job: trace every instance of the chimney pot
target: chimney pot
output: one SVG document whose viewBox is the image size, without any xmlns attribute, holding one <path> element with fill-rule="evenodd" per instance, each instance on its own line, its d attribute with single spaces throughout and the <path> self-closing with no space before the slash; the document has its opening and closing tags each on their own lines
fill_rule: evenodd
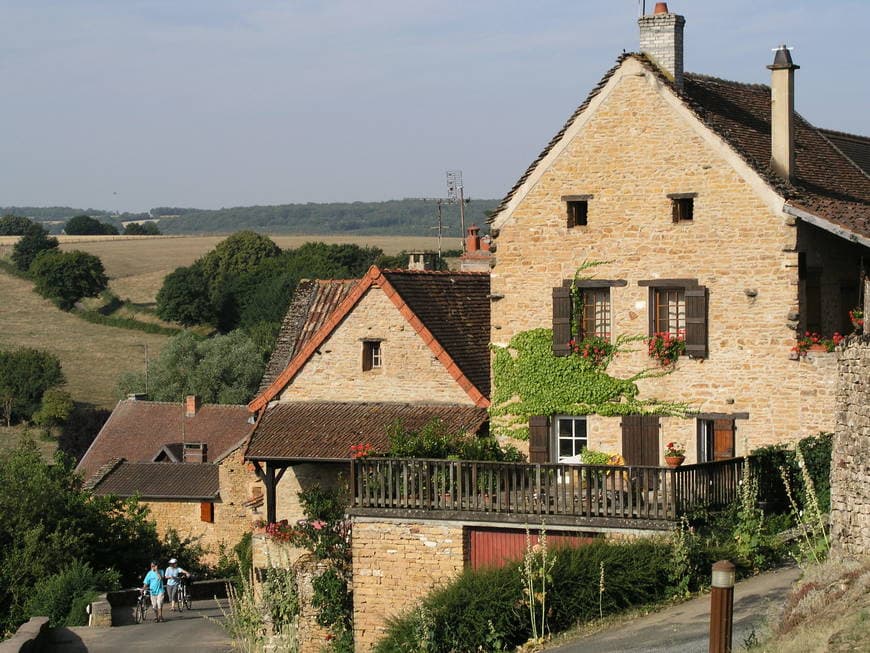
<svg viewBox="0 0 870 653">
<path fill-rule="evenodd" d="M 661 14 L 665 14 L 669 13 L 667 2 L 657 2 L 654 8 L 654 15 Z"/>
<path fill-rule="evenodd" d="M 185 406 L 185 417 L 194 417 L 198 411 L 201 405 L 201 401 L 199 397 L 195 395 L 190 395 L 186 397 Z"/>
<path fill-rule="evenodd" d="M 466 252 L 472 252 L 480 250 L 480 244 L 479 227 L 475 224 L 473 224 L 467 228 L 466 243 Z"/>
</svg>

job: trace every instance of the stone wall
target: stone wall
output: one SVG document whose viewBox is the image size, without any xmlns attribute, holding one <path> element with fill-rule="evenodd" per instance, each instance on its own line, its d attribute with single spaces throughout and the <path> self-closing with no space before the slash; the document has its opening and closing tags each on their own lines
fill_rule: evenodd
<svg viewBox="0 0 870 653">
<path fill-rule="evenodd" d="M 713 136 L 635 60 L 626 61 L 566 136 L 544 161 L 541 171 L 531 175 L 503 214 L 496 219 L 496 262 L 491 275 L 492 295 L 504 297 L 492 303 L 492 342 L 503 346 L 518 332 L 552 325 L 551 289 L 572 278 L 583 261 L 608 261 L 590 273 L 596 278 L 625 280 L 627 285 L 610 288 L 612 335 L 649 335 L 650 289 L 640 283 L 658 279 L 695 279 L 709 290 L 708 333 L 709 357 L 702 360 L 680 359 L 673 374 L 639 381 L 640 397 L 685 402 L 702 413 L 749 414 L 749 419 L 738 420 L 737 453 L 776 442 L 793 441 L 835 426 L 833 402 L 815 393 L 832 389 L 836 378 L 834 353 L 794 360 L 799 299 L 798 223 L 781 210 L 782 202 L 718 137 Z M 609 372 L 625 378 L 652 365 L 642 344 L 614 360 Z M 590 421 L 590 446 L 613 447 L 620 442 L 619 418 Z M 697 428 L 694 420 L 665 420 L 662 438 L 680 439 L 693 449 Z M 588 225 L 568 228 L 564 196 L 588 196 Z M 671 193 L 696 193 L 692 221 L 672 222 Z M 809 248 L 814 238 L 808 225 L 799 225 L 807 234 L 800 241 Z M 829 276 L 822 281 L 827 289 L 842 281 Z"/>
<path fill-rule="evenodd" d="M 317 486 L 324 488 L 336 488 L 348 482 L 349 474 L 349 465 L 345 463 L 318 463 L 295 464 L 287 468 L 276 488 L 276 517 L 278 521 L 285 519 L 292 523 L 304 517 L 304 513 L 298 497 L 299 492 Z"/>
<path fill-rule="evenodd" d="M 840 356 L 837 402 L 839 408 L 833 446 L 831 481 L 831 529 L 833 554 L 839 556 L 870 556 L 870 457 L 870 335 L 850 339 Z"/>
<path fill-rule="evenodd" d="M 354 638 L 356 651 L 369 651 L 384 633 L 387 619 L 411 608 L 435 586 L 450 581 L 461 573 L 464 567 L 463 529 L 461 524 L 434 521 L 412 522 L 355 518 L 353 526 Z"/>
<path fill-rule="evenodd" d="M 290 385 L 286 387 L 280 397 L 280 401 L 338 401 L 343 400 L 364 401 L 419 401 L 423 398 L 430 403 L 474 404 L 469 396 L 453 379 L 416 332 L 380 288 L 372 287 L 353 310 L 311 358 Z M 362 371 L 362 342 L 367 339 L 381 340 L 382 368 Z"/>
<path fill-rule="evenodd" d="M 209 564 L 217 563 L 220 545 L 233 547 L 251 527 L 252 522 L 262 517 L 260 511 L 246 508 L 243 503 L 252 497 L 256 487 L 262 492 L 262 485 L 253 472 L 243 463 L 241 450 L 236 450 L 219 464 L 220 496 L 214 503 L 214 521 L 210 523 L 201 520 L 200 501 L 172 501 L 154 500 L 142 501 L 150 510 L 150 516 L 156 523 L 159 537 L 165 537 L 169 529 L 174 529 L 181 538 L 197 538 L 206 551 L 203 561 Z"/>
</svg>

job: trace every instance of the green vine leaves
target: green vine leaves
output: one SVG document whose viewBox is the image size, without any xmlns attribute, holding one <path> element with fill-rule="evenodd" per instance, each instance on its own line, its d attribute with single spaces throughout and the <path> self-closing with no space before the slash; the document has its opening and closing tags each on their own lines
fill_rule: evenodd
<svg viewBox="0 0 870 653">
<path fill-rule="evenodd" d="M 579 356 L 554 356 L 552 352 L 552 330 L 543 328 L 517 333 L 506 347 L 493 346 L 493 392 L 490 416 L 507 418 L 493 421 L 494 434 L 523 439 L 528 439 L 528 417 L 535 415 L 579 415 L 596 414 L 604 416 L 614 416 L 630 414 L 686 415 L 690 410 L 687 404 L 638 399 L 637 381 L 643 378 L 661 375 L 660 371 L 645 370 L 626 379 L 615 378 L 606 373 L 606 365 L 597 367 Z M 632 336 L 616 340 L 617 348 L 638 339 Z"/>
</svg>

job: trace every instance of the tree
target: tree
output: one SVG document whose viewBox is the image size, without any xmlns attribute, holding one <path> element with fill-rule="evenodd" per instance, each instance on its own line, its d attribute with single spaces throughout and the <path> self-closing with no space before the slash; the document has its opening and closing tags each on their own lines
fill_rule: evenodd
<svg viewBox="0 0 870 653">
<path fill-rule="evenodd" d="M 66 391 L 59 388 L 50 388 L 43 394 L 40 408 L 33 415 L 33 420 L 37 425 L 45 427 L 57 426 L 63 424 L 69 417 L 73 410 L 75 405 L 70 394 Z"/>
<path fill-rule="evenodd" d="M 268 237 L 251 231 L 240 231 L 228 237 L 198 261 L 206 277 L 213 280 L 225 275 L 239 275 L 255 271 L 265 260 L 280 256 L 281 252 L 280 248 Z"/>
<path fill-rule="evenodd" d="M 156 223 L 152 221 L 147 221 L 142 223 L 134 222 L 127 224 L 124 231 L 124 235 L 143 236 L 147 236 L 160 235 L 161 233 Z"/>
<path fill-rule="evenodd" d="M 113 497 L 95 496 L 83 488 L 82 479 L 74 473 L 72 461 L 59 453 L 52 462 L 45 460 L 32 441 L 24 441 L 18 448 L 0 451 L 0 634 L 13 630 L 30 616 L 25 605 L 35 595 L 34 588 L 48 578 L 65 573 L 75 564 L 87 564 L 99 575 L 114 567 L 116 573 L 109 575 L 129 586 L 137 582 L 150 557 L 164 554 L 153 523 L 147 520 L 147 510 L 135 500 L 123 501 Z"/>
<path fill-rule="evenodd" d="M 32 223 L 14 246 L 11 257 L 13 262 L 18 269 L 23 272 L 27 272 L 31 264 L 38 254 L 43 251 L 57 248 L 59 244 L 57 239 L 49 236 L 45 228 L 41 224 Z"/>
<path fill-rule="evenodd" d="M 79 215 L 71 218 L 67 221 L 64 227 L 65 233 L 69 235 L 117 235 L 118 231 L 116 227 L 110 224 L 101 222 L 87 215 Z"/>
<path fill-rule="evenodd" d="M 151 399 L 159 401 L 178 401 L 186 395 L 195 394 L 210 403 L 236 404 L 245 403 L 251 399 L 256 391 L 264 368 L 263 357 L 256 344 L 240 329 L 230 333 L 203 340 L 191 332 L 184 332 L 170 339 L 158 358 L 149 368 L 149 394 Z M 142 373 L 127 373 L 120 378 L 118 386 L 119 396 L 123 397 L 133 392 L 140 392 L 145 385 Z"/>
<path fill-rule="evenodd" d="M 0 236 L 19 236 L 24 235 L 27 231 L 34 224 L 29 218 L 9 214 L 0 218 Z"/>
<path fill-rule="evenodd" d="M 216 313 L 211 297 L 209 283 L 200 265 L 195 264 L 189 267 L 180 267 L 165 277 L 163 284 L 156 298 L 156 312 L 161 319 L 177 322 L 185 326 L 212 323 L 216 317 Z"/>
<path fill-rule="evenodd" d="M 70 310 L 81 298 L 96 296 L 108 286 L 108 280 L 101 261 L 98 257 L 88 253 L 76 250 L 71 252 L 49 251 L 40 253 L 32 263 L 29 272 L 35 283 L 35 290 L 45 297 L 52 300 L 63 310 Z"/>
<path fill-rule="evenodd" d="M 15 420 L 30 419 L 40 406 L 43 395 L 47 390 L 63 384 L 65 380 L 59 359 L 49 352 L 27 348 L 11 351 L 0 351 L 0 397 L 4 418 L 8 426 Z"/>
</svg>

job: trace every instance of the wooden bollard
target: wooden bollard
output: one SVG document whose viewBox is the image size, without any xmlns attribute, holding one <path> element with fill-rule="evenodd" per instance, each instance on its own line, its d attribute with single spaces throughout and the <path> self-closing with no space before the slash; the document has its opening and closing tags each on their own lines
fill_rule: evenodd
<svg viewBox="0 0 870 653">
<path fill-rule="evenodd" d="M 732 653 L 733 604 L 735 577 L 735 566 L 726 560 L 713 563 L 712 570 L 710 623 L 709 640 L 709 653 Z"/>
</svg>

